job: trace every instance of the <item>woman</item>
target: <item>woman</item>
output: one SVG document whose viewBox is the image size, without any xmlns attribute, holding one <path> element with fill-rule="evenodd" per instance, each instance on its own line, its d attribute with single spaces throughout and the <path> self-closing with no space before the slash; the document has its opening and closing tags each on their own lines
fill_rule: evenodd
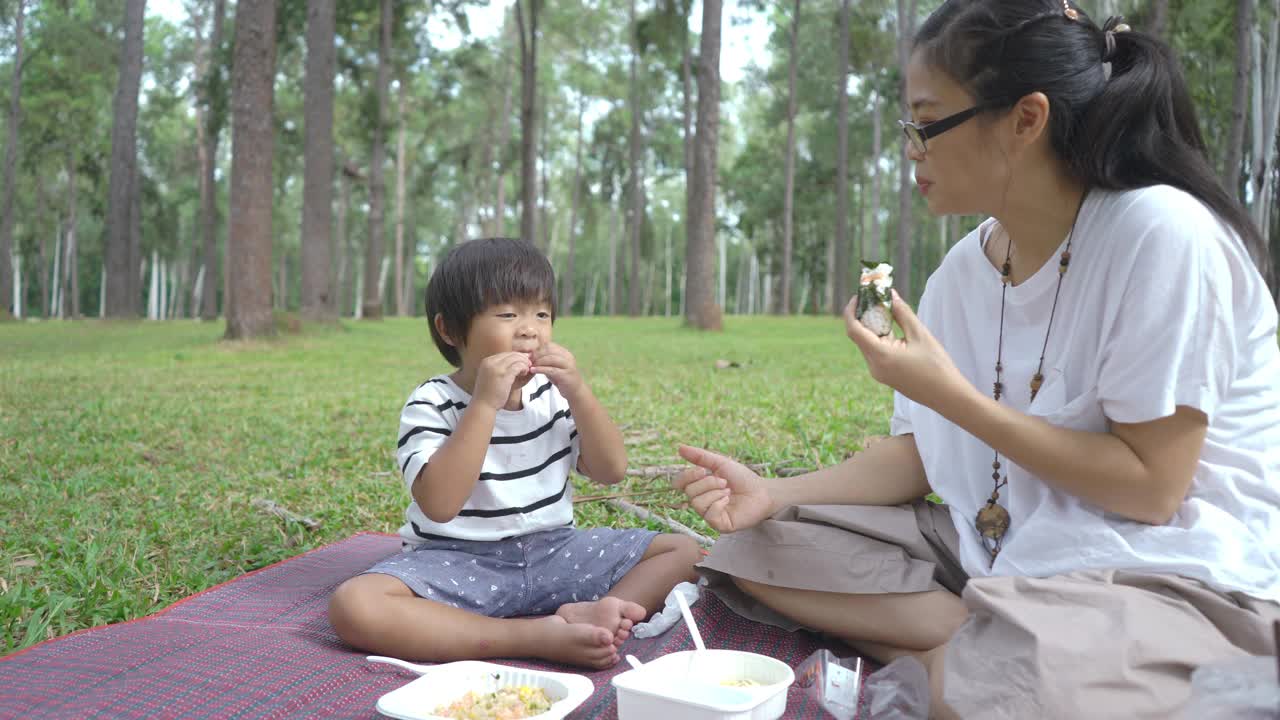
<svg viewBox="0 0 1280 720">
<path fill-rule="evenodd" d="M 896 390 L 891 436 L 842 464 L 795 479 L 762 479 L 731 459 L 687 446 L 680 453 L 696 466 L 675 481 L 711 526 L 724 533 L 702 567 L 725 602 L 751 618 L 831 633 L 882 662 L 914 655 L 929 668 L 935 713 L 942 717 L 1169 717 L 1188 699 L 1192 669 L 1239 656 L 1276 653 L 1270 625 L 1280 617 L 1280 362 L 1275 306 L 1245 247 L 1266 247 L 1245 213 L 1214 179 L 1185 82 L 1168 47 L 1113 20 L 1102 28 L 1064 0 L 948 0 L 920 27 L 906 74 L 912 121 L 902 123 L 920 190 L 933 213 L 991 216 L 953 249 L 925 288 L 918 319 L 895 294 L 892 310 L 904 337 L 877 337 L 845 310 L 846 327 L 876 380 Z M 945 508 L 922 500 L 931 490 L 944 498 Z"/>
</svg>

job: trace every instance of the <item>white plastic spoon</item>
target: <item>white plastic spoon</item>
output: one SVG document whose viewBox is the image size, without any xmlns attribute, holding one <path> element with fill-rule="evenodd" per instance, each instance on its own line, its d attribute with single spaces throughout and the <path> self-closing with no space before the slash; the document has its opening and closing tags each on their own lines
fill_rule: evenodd
<svg viewBox="0 0 1280 720">
<path fill-rule="evenodd" d="M 686 669 L 686 676 L 693 678 L 694 660 L 698 655 L 700 651 L 705 651 L 706 647 L 694 620 L 687 601 L 682 593 L 674 593 L 683 618 L 693 640 L 696 650 L 690 654 Z"/>
<path fill-rule="evenodd" d="M 366 660 L 370 662 L 387 664 L 399 667 L 419 675 L 423 675 L 431 669 L 431 666 L 420 665 L 394 658 L 382 656 L 367 656 Z"/>
<path fill-rule="evenodd" d="M 674 593 L 682 615 L 694 642 L 696 650 L 705 650 L 706 648 L 692 615 L 688 603 L 682 593 Z"/>
<path fill-rule="evenodd" d="M 632 668 L 638 670 L 642 667 L 643 663 L 635 656 L 632 654 L 626 654 L 625 659 Z"/>
</svg>

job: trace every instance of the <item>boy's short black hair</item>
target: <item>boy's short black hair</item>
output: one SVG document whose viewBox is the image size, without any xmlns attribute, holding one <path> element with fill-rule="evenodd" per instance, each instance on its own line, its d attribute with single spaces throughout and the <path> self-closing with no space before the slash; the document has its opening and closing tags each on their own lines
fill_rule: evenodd
<svg viewBox="0 0 1280 720">
<path fill-rule="evenodd" d="M 497 237 L 469 240 L 452 248 L 434 270 L 426 291 L 426 310 L 431 336 L 440 353 L 455 367 L 461 367 L 460 353 L 439 334 L 433 318 L 439 314 L 450 337 L 460 341 L 465 339 L 473 319 L 491 305 L 517 301 L 542 301 L 550 305 L 553 323 L 556 315 L 554 271 L 545 255 L 530 242 L 513 238 Z"/>
</svg>

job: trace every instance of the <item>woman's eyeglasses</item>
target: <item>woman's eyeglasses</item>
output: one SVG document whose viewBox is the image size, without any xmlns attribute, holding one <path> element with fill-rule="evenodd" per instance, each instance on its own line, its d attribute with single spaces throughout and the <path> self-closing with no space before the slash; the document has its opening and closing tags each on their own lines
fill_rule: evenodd
<svg viewBox="0 0 1280 720">
<path fill-rule="evenodd" d="M 923 154 L 927 152 L 927 140 L 938 136 L 945 132 L 958 126 L 989 106 L 979 105 L 953 114 L 939 120 L 922 125 L 917 124 L 911 121 L 900 120 L 899 124 L 907 140 L 917 152 Z"/>
</svg>

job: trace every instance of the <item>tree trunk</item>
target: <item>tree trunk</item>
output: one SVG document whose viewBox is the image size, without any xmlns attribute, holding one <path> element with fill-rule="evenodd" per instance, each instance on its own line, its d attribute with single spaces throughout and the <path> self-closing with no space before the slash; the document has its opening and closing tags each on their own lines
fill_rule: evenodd
<svg viewBox="0 0 1280 720">
<path fill-rule="evenodd" d="M 503 104 L 502 113 L 498 120 L 499 124 L 499 138 L 497 146 L 497 161 L 498 166 L 495 173 L 496 195 L 494 202 L 494 215 L 489 235 L 496 237 L 505 235 L 505 190 L 506 148 L 510 138 L 511 87 L 509 65 L 505 65 L 503 73 Z"/>
<path fill-rule="evenodd" d="M 873 93 L 872 122 L 872 145 L 870 177 L 871 186 L 869 208 L 870 226 L 862 244 L 862 256 L 857 260 L 887 260 L 884 254 L 883 235 L 880 223 L 881 190 L 883 177 L 880 167 L 880 159 L 883 152 L 882 109 L 880 93 Z"/>
<path fill-rule="evenodd" d="M 785 316 L 791 313 L 793 270 L 794 226 L 793 210 L 794 200 L 795 144 L 796 85 L 798 61 L 798 32 L 801 4 L 800 0 L 795 0 L 793 10 L 790 37 L 787 114 L 787 136 L 784 165 L 783 233 L 782 256 L 781 300 L 778 311 Z"/>
<path fill-rule="evenodd" d="M 575 296 L 574 282 L 575 274 L 577 220 L 581 198 L 581 180 L 583 137 L 583 116 L 585 111 L 586 97 L 585 93 L 580 93 L 579 97 L 577 123 L 577 135 L 575 153 L 575 163 L 570 216 L 567 238 L 567 253 L 565 269 L 561 276 L 561 298 L 558 311 L 565 316 L 571 314 Z"/>
<path fill-rule="evenodd" d="M 48 293 L 51 285 L 49 262 L 48 238 L 43 226 L 43 220 L 46 216 L 48 201 L 44 178 L 37 172 L 33 178 L 35 198 L 35 232 L 38 239 L 38 265 L 34 274 L 39 307 L 40 317 L 49 318 L 49 311 Z M 29 317 L 33 312 L 28 312 Z"/>
<path fill-rule="evenodd" d="M 74 281 L 72 268 L 74 260 L 75 226 L 68 225 L 66 229 L 66 238 L 62 250 L 61 279 L 59 285 L 62 289 L 61 294 L 60 308 L 62 317 L 74 317 L 75 302 L 73 285 Z"/>
<path fill-rule="evenodd" d="M 552 229 L 549 215 L 548 202 L 549 194 L 548 169 L 549 165 L 548 154 L 549 102 L 544 98 L 541 103 L 542 109 L 542 120 L 539 131 L 540 137 L 539 146 L 540 168 L 539 217 L 537 224 L 541 233 L 541 240 L 537 243 L 542 249 L 549 259 L 552 255 Z"/>
<path fill-rule="evenodd" d="M 149 283 L 147 295 L 146 319 L 155 321 L 160 318 L 160 297 L 162 289 L 160 274 L 161 265 L 159 261 L 158 250 L 152 249 L 151 258 L 148 268 L 149 272 Z"/>
<path fill-rule="evenodd" d="M 1253 19 L 1253 5 L 1256 0 L 1236 0 L 1236 58 L 1233 88 L 1231 121 L 1227 143 L 1225 163 L 1222 168 L 1222 182 L 1232 197 L 1243 198 L 1241 178 L 1245 174 L 1243 164 L 1247 110 L 1249 99 L 1249 77 L 1252 58 L 1251 44 Z"/>
<path fill-rule="evenodd" d="M 494 183 L 497 178 L 497 173 L 494 168 L 495 161 L 494 154 L 496 135 L 497 111 L 491 99 L 486 103 L 487 121 L 481 142 L 481 166 L 477 174 L 479 181 L 479 187 L 476 192 L 478 197 L 476 213 L 477 231 L 482 236 L 488 235 L 493 222 L 492 212 L 495 208 L 492 203 Z"/>
<path fill-rule="evenodd" d="M 23 36 L 25 9 L 25 0 L 18 0 L 15 15 L 15 45 L 12 72 L 8 131 L 3 172 L 3 197 L 0 201 L 0 317 L 3 317 L 13 295 L 13 273 L 12 266 L 14 213 L 15 179 L 21 115 L 21 76 L 23 60 Z"/>
<path fill-rule="evenodd" d="M 216 176 L 217 150 L 222 122 L 214 110 L 218 99 L 207 93 L 202 99 L 203 112 L 201 145 L 202 149 L 199 156 L 201 178 L 200 185 L 200 201 L 201 233 L 205 271 L 201 292 L 199 316 L 204 320 L 211 321 L 218 317 L 217 294 L 219 271 L 219 256 L 217 250 L 217 242 L 219 221 Z M 204 79 L 206 90 L 211 90 L 212 79 L 220 70 L 217 61 L 220 55 L 225 9 L 225 0 L 214 0 L 210 38 L 208 49 L 209 59 Z"/>
<path fill-rule="evenodd" d="M 645 276 L 646 278 L 644 285 L 641 311 L 641 315 L 646 316 L 650 315 L 652 305 L 653 287 L 656 269 L 656 263 L 651 262 L 646 264 Z"/>
<path fill-rule="evenodd" d="M 834 233 L 827 238 L 825 257 L 826 265 L 824 276 L 824 293 L 816 294 L 814 304 L 816 315 L 825 311 L 830 314 L 839 314 L 833 312 L 837 305 L 835 287 L 836 249 L 836 243 Z M 823 305 L 824 301 L 827 305 L 824 309 Z"/>
<path fill-rule="evenodd" d="M 70 315 L 78 319 L 81 315 L 80 291 L 78 275 L 78 245 L 77 180 L 78 176 L 75 151 L 67 152 L 66 171 L 68 176 L 67 203 L 67 261 L 66 265 L 69 282 L 65 286 L 69 288 L 71 301 L 70 306 Z"/>
<path fill-rule="evenodd" d="M 692 4 L 691 0 L 685 8 L 685 21 L 681 28 L 682 70 L 682 116 L 683 132 L 682 136 L 685 185 L 685 220 L 687 224 L 692 204 L 692 181 L 694 162 L 694 141 L 692 121 L 693 111 L 693 95 L 691 66 L 692 62 L 689 44 L 688 17 Z"/>
<path fill-rule="evenodd" d="M 411 231 L 409 247 L 407 249 L 407 265 L 408 269 L 406 281 L 406 302 L 409 316 L 415 316 L 417 307 L 416 298 L 416 283 L 417 275 L 416 271 L 417 243 L 416 232 Z M 428 265 L 428 278 L 431 269 Z"/>
<path fill-rule="evenodd" d="M 674 222 L 668 226 L 665 241 L 665 250 L 664 254 L 665 262 L 665 317 L 670 317 L 672 313 L 673 288 L 672 285 L 673 254 L 672 245 L 672 234 L 674 230 Z"/>
<path fill-rule="evenodd" d="M 330 282 L 333 210 L 334 155 L 333 144 L 335 65 L 335 0 L 308 0 L 306 39 L 307 45 L 304 108 L 305 139 L 303 204 L 301 221 L 302 315 L 307 320 L 328 322 L 335 319 L 335 305 Z"/>
<path fill-rule="evenodd" d="M 338 248 L 339 264 L 335 281 L 339 306 L 337 314 L 340 318 L 349 312 L 354 313 L 354 307 L 359 304 L 359 299 L 354 293 L 355 262 L 353 245 L 350 238 L 347 220 L 351 204 L 351 184 L 360 177 L 350 166 L 343 166 L 340 175 L 340 197 L 336 217 L 336 229 Z"/>
<path fill-rule="evenodd" d="M 840 315 L 844 305 L 850 297 L 849 278 L 848 193 L 848 94 L 850 15 L 850 0 L 841 0 L 838 46 L 837 123 L 836 218 L 831 272 L 831 308 L 834 315 Z"/>
<path fill-rule="evenodd" d="M 618 240 L 620 232 L 619 221 L 620 210 L 614 207 L 611 202 L 610 207 L 611 220 L 608 239 L 608 253 L 609 269 L 607 289 L 608 293 L 607 314 L 612 315 L 616 314 L 619 301 L 618 272 Z"/>
<path fill-rule="evenodd" d="M 521 139 L 521 237 L 528 242 L 536 243 L 537 180 L 535 150 L 536 126 L 535 107 L 536 103 L 537 59 L 537 24 L 542 0 L 517 0 L 516 7 L 518 28 L 520 35 L 521 65 L 522 76 Z M 527 24 L 524 18 L 526 5 L 529 9 Z"/>
<path fill-rule="evenodd" d="M 61 280 L 62 250 L 63 246 L 62 239 L 62 231 L 60 227 L 55 239 L 52 269 L 50 275 L 51 280 L 50 297 L 50 317 L 61 318 L 62 314 L 61 308 L 62 304 L 61 300 L 62 290 L 60 284 Z"/>
<path fill-rule="evenodd" d="M 640 50 L 639 45 L 639 30 L 636 18 L 636 0 L 629 0 L 629 32 L 630 48 L 629 91 L 630 129 L 629 136 L 628 229 L 630 256 L 628 280 L 629 285 L 628 302 L 628 315 L 639 316 L 641 309 L 641 284 L 639 263 L 643 210 L 641 198 L 643 187 L 643 154 L 641 128 L 643 111 L 641 107 L 638 72 Z"/>
<path fill-rule="evenodd" d="M 1168 22 L 1169 0 L 1152 0 L 1150 6 L 1150 19 L 1148 32 L 1152 35 L 1167 41 L 1166 35 Z"/>
<path fill-rule="evenodd" d="M 471 176 L 470 169 L 474 166 L 473 161 L 476 151 L 474 144 L 468 150 L 467 154 L 459 169 L 461 177 L 458 186 L 459 197 L 456 207 L 461 209 L 457 214 L 457 227 L 454 234 L 459 243 L 470 238 L 470 223 L 475 214 L 475 207 L 478 203 L 476 196 L 476 189 Z"/>
<path fill-rule="evenodd" d="M 112 318 L 135 317 L 137 312 L 136 280 L 139 271 L 138 260 L 130 252 L 131 232 L 130 219 L 136 169 L 136 125 L 142 64 L 145 0 L 126 0 L 124 20 L 125 35 L 119 62 L 119 78 L 113 102 L 113 127 L 104 260 L 107 278 L 105 316 Z"/>
<path fill-rule="evenodd" d="M 1276 0 L 1273 4 L 1268 66 L 1269 73 L 1267 84 L 1270 104 L 1266 115 L 1268 119 L 1266 127 L 1267 139 L 1264 151 L 1268 164 L 1261 197 L 1266 200 L 1259 224 L 1260 232 L 1267 232 L 1272 226 L 1272 219 L 1276 209 L 1276 188 L 1280 181 L 1280 170 L 1277 166 L 1276 144 L 1280 136 L 1278 117 L 1280 113 L 1280 0 Z M 1264 264 L 1262 272 L 1270 287 L 1280 289 L 1276 265 L 1270 261 L 1270 253 L 1267 235 L 1263 235 L 1263 244 L 1256 254 Z"/>
<path fill-rule="evenodd" d="M 704 330 L 722 330 L 722 310 L 714 301 L 714 287 L 717 151 L 719 124 L 720 80 L 720 45 L 722 0 L 704 0 L 700 55 L 698 70 L 698 90 L 694 172 L 691 211 L 687 226 L 686 255 L 686 278 L 684 298 L 686 320 L 693 327 Z"/>
<path fill-rule="evenodd" d="M 726 304 L 727 274 L 727 237 L 723 234 L 717 234 L 716 238 L 717 254 L 717 284 L 716 301 L 723 309 Z"/>
<path fill-rule="evenodd" d="M 1253 67 L 1253 145 L 1251 155 L 1253 166 L 1250 171 L 1252 205 L 1251 212 L 1254 222 L 1261 232 L 1270 227 L 1270 217 L 1275 179 L 1275 148 L 1277 136 L 1277 117 L 1280 113 L 1280 16 L 1271 18 L 1266 57 L 1262 56 L 1263 41 L 1260 28 L 1255 28 L 1252 45 Z M 1271 289 L 1276 287 L 1274 268 L 1270 258 L 1269 248 L 1265 242 L 1262 247 L 1249 247 L 1249 253 Z"/>
<path fill-rule="evenodd" d="M 25 290 L 22 280 L 22 255 L 14 255 L 11 268 L 12 273 L 12 289 L 11 293 L 12 315 L 15 318 L 20 319 L 24 317 L 24 312 L 22 302 Z"/>
<path fill-rule="evenodd" d="M 900 143 L 899 170 L 900 179 L 899 192 L 899 209 L 895 287 L 902 297 L 911 301 L 912 273 L 912 238 L 914 233 L 912 208 L 913 176 L 912 164 L 908 156 L 906 143 Z M 898 53 L 899 67 L 906 68 L 909 62 L 910 45 L 917 0 L 897 0 L 899 40 Z M 906 72 L 901 74 L 899 85 L 900 109 L 905 118 L 910 112 L 906 97 Z"/>
<path fill-rule="evenodd" d="M 369 234 L 366 245 L 362 318 L 379 321 L 382 317 L 383 297 L 379 293 L 380 286 L 379 277 L 385 254 L 384 221 L 385 193 L 384 166 L 385 158 L 384 144 L 391 65 L 392 16 L 393 12 L 392 0 L 381 0 L 381 15 L 377 78 L 377 115 L 374 126 L 369 174 Z"/>
<path fill-rule="evenodd" d="M 235 15 L 235 38 L 231 84 L 232 165 L 230 179 L 229 225 L 226 263 L 229 293 L 226 301 L 227 339 L 243 339 L 274 335 L 271 292 L 272 218 L 273 193 L 272 174 L 273 142 L 273 83 L 275 72 L 276 9 L 274 0 L 238 0 Z"/>
<path fill-rule="evenodd" d="M 396 202 L 395 233 L 395 274 L 396 316 L 410 315 L 409 300 L 406 294 L 406 279 L 404 238 L 405 232 L 406 168 L 407 164 L 406 143 L 406 130 L 407 122 L 406 107 L 408 91 L 407 86 L 407 79 L 403 73 L 399 79 L 397 118 Z"/>
<path fill-rule="evenodd" d="M 141 168 L 135 159 L 129 195 L 128 234 L 129 232 L 128 292 L 134 317 L 141 315 L 142 289 L 142 269 L 146 262 L 142 254 L 141 204 L 142 186 L 142 177 Z"/>
</svg>

